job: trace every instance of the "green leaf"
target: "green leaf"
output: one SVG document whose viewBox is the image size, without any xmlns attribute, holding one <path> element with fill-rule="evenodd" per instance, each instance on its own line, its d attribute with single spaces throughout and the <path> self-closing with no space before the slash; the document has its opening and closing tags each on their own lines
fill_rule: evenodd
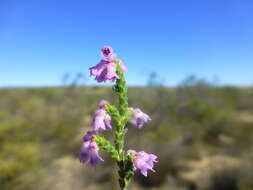
<svg viewBox="0 0 253 190">
<path fill-rule="evenodd" d="M 108 104 L 106 104 L 105 107 L 106 112 L 112 116 L 114 120 L 119 121 L 120 117 L 120 116 L 119 112 L 115 106 Z"/>
<path fill-rule="evenodd" d="M 98 135 L 94 135 L 94 139 L 95 141 L 98 145 L 98 146 L 110 154 L 112 158 L 116 159 L 118 162 L 119 158 L 119 157 L 118 153 L 112 144 L 107 140 L 103 137 Z"/>
</svg>

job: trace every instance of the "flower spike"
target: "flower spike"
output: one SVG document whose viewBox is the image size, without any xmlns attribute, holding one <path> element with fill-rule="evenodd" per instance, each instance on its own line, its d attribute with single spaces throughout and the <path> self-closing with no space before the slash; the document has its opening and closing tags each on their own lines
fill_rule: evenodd
<svg viewBox="0 0 253 190">
<path fill-rule="evenodd" d="M 97 109 L 93 117 L 92 126 L 93 130 L 87 132 L 83 139 L 83 146 L 79 158 L 81 163 L 89 162 L 92 167 L 96 167 L 97 164 L 104 161 L 98 153 L 100 148 L 105 151 L 117 162 L 118 168 L 120 190 L 125 190 L 131 181 L 136 170 L 140 171 L 142 175 L 147 176 L 149 170 L 154 171 L 154 163 L 157 162 L 157 156 L 153 154 L 149 154 L 143 151 L 139 151 L 139 152 L 132 150 L 125 151 L 125 138 L 128 128 L 126 128 L 127 121 L 135 126 L 135 127 L 140 128 L 147 122 L 151 120 L 149 116 L 138 108 L 128 107 L 128 101 L 126 81 L 124 75 L 128 70 L 121 60 L 118 59 L 116 54 L 113 50 L 111 46 L 103 46 L 100 53 L 103 58 L 98 64 L 90 68 L 90 75 L 94 76 L 96 81 L 100 83 L 109 81 L 114 82 L 113 90 L 118 98 L 118 106 L 110 105 L 108 101 L 104 100 L 101 100 Z M 114 140 L 114 144 L 98 133 L 105 130 L 111 130 L 114 134 L 115 139 Z M 112 119 L 115 126 L 112 128 Z"/>
</svg>

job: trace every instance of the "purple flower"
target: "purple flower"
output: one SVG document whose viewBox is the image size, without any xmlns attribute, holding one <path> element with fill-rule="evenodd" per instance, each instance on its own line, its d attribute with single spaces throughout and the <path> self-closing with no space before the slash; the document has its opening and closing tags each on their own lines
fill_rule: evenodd
<svg viewBox="0 0 253 190">
<path fill-rule="evenodd" d="M 154 162 L 157 162 L 157 156 L 153 154 L 149 154 L 143 151 L 137 152 L 133 150 L 128 150 L 128 153 L 134 155 L 133 160 L 134 170 L 139 169 L 142 174 L 142 175 L 147 176 L 147 172 L 148 170 L 155 171 L 153 170 L 154 164 Z"/>
<path fill-rule="evenodd" d="M 112 47 L 108 46 L 103 46 L 101 49 L 101 56 L 103 56 L 105 60 L 110 62 L 115 60 L 116 59 L 116 55 L 113 51 Z"/>
<path fill-rule="evenodd" d="M 104 46 L 101 50 L 101 54 L 104 58 L 104 60 L 101 60 L 100 63 L 93 67 L 89 68 L 90 72 L 90 76 L 91 75 L 95 76 L 95 80 L 97 80 L 97 82 L 105 82 L 108 80 L 112 81 L 112 82 L 119 78 L 119 77 L 116 72 L 116 65 L 115 63 L 116 59 L 116 55 L 113 51 L 113 49 L 109 46 Z M 128 71 L 126 67 L 122 62 L 123 61 L 118 60 L 122 71 L 125 72 L 127 72 Z"/>
<path fill-rule="evenodd" d="M 93 119 L 93 128 L 95 131 L 102 130 L 110 130 L 112 129 L 111 122 L 111 116 L 108 114 L 106 112 L 104 108 L 105 105 L 109 103 L 108 102 L 104 100 L 102 100 L 99 105 L 99 109 L 95 112 L 95 115 Z"/>
<path fill-rule="evenodd" d="M 83 136 L 83 141 L 86 142 L 92 140 L 93 140 L 93 135 L 97 134 L 96 133 L 95 131 L 88 131 L 84 137 Z"/>
<path fill-rule="evenodd" d="M 101 100 L 99 104 L 99 108 L 102 109 L 104 109 L 105 105 L 110 103 L 106 100 Z"/>
<path fill-rule="evenodd" d="M 129 120 L 130 123 L 134 125 L 138 128 L 141 128 L 146 121 L 147 123 L 150 119 L 151 121 L 151 119 L 148 115 L 143 112 L 138 108 L 135 108 L 129 107 L 129 111 L 130 110 L 132 111 L 132 115 L 130 119 Z"/>
<path fill-rule="evenodd" d="M 91 140 L 84 142 L 83 145 L 81 152 L 79 156 L 80 162 L 82 163 L 86 163 L 84 162 L 89 161 L 92 167 L 96 167 L 96 165 L 100 162 L 105 161 L 99 156 L 98 152 L 99 148 L 97 144 L 92 140 Z"/>
<path fill-rule="evenodd" d="M 95 76 L 95 80 L 97 80 L 97 82 L 106 82 L 107 80 L 116 81 L 114 80 L 119 79 L 119 77 L 116 72 L 116 64 L 114 62 L 110 62 L 105 60 L 101 60 L 100 63 L 95 66 L 90 68 L 90 74 L 94 76 Z"/>
</svg>

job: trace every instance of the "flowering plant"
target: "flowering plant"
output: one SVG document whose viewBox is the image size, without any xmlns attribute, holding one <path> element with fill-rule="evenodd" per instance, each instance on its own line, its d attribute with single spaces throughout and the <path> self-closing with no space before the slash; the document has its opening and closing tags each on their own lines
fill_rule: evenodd
<svg viewBox="0 0 253 190">
<path fill-rule="evenodd" d="M 127 131 L 125 127 L 127 122 L 131 123 L 131 124 L 140 129 L 147 122 L 151 120 L 149 116 L 143 112 L 138 108 L 128 107 L 127 89 L 124 74 L 128 70 L 121 60 L 119 60 L 113 50 L 110 46 L 104 46 L 101 50 L 101 54 L 104 58 L 95 66 L 90 68 L 90 74 L 94 76 L 97 83 L 109 81 L 114 82 L 113 91 L 119 96 L 119 107 L 118 109 L 107 101 L 103 99 L 99 104 L 99 106 L 94 115 L 92 124 L 93 126 L 93 130 L 87 132 L 83 139 L 83 146 L 79 158 L 81 163 L 87 162 L 89 161 L 92 167 L 96 167 L 97 163 L 105 161 L 98 155 L 99 147 L 110 154 L 113 159 L 115 159 L 119 168 L 118 172 L 119 176 L 119 183 L 121 190 L 125 190 L 130 182 L 136 170 L 140 171 L 142 175 L 147 176 L 148 170 L 154 171 L 153 168 L 155 162 L 157 162 L 157 156 L 153 154 L 149 154 L 143 151 L 130 150 L 126 151 L 124 149 L 125 139 L 125 135 Z M 102 130 L 112 130 L 115 136 L 114 145 L 113 145 L 98 133 Z M 113 119 L 115 122 L 115 126 L 110 125 Z"/>
</svg>

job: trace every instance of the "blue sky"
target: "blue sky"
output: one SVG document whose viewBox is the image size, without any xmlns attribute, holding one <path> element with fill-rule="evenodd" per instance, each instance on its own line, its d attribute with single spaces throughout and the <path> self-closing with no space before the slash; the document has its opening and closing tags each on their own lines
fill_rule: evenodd
<svg viewBox="0 0 253 190">
<path fill-rule="evenodd" d="M 99 51 L 101 46 L 110 44 L 129 69 L 127 80 L 129 85 L 145 85 L 150 72 L 156 72 L 160 79 L 167 85 L 175 85 L 188 75 L 193 74 L 211 80 L 218 78 L 220 84 L 243 85 L 253 85 L 253 0 L 152 0 L 114 0 L 26 0 L 0 0 L 0 86 L 36 86 L 61 85 L 61 77 L 67 72 L 73 75 L 78 72 L 82 72 L 86 76 L 86 84 L 96 84 L 89 76 L 88 68 L 96 64 L 100 60 Z"/>
</svg>

